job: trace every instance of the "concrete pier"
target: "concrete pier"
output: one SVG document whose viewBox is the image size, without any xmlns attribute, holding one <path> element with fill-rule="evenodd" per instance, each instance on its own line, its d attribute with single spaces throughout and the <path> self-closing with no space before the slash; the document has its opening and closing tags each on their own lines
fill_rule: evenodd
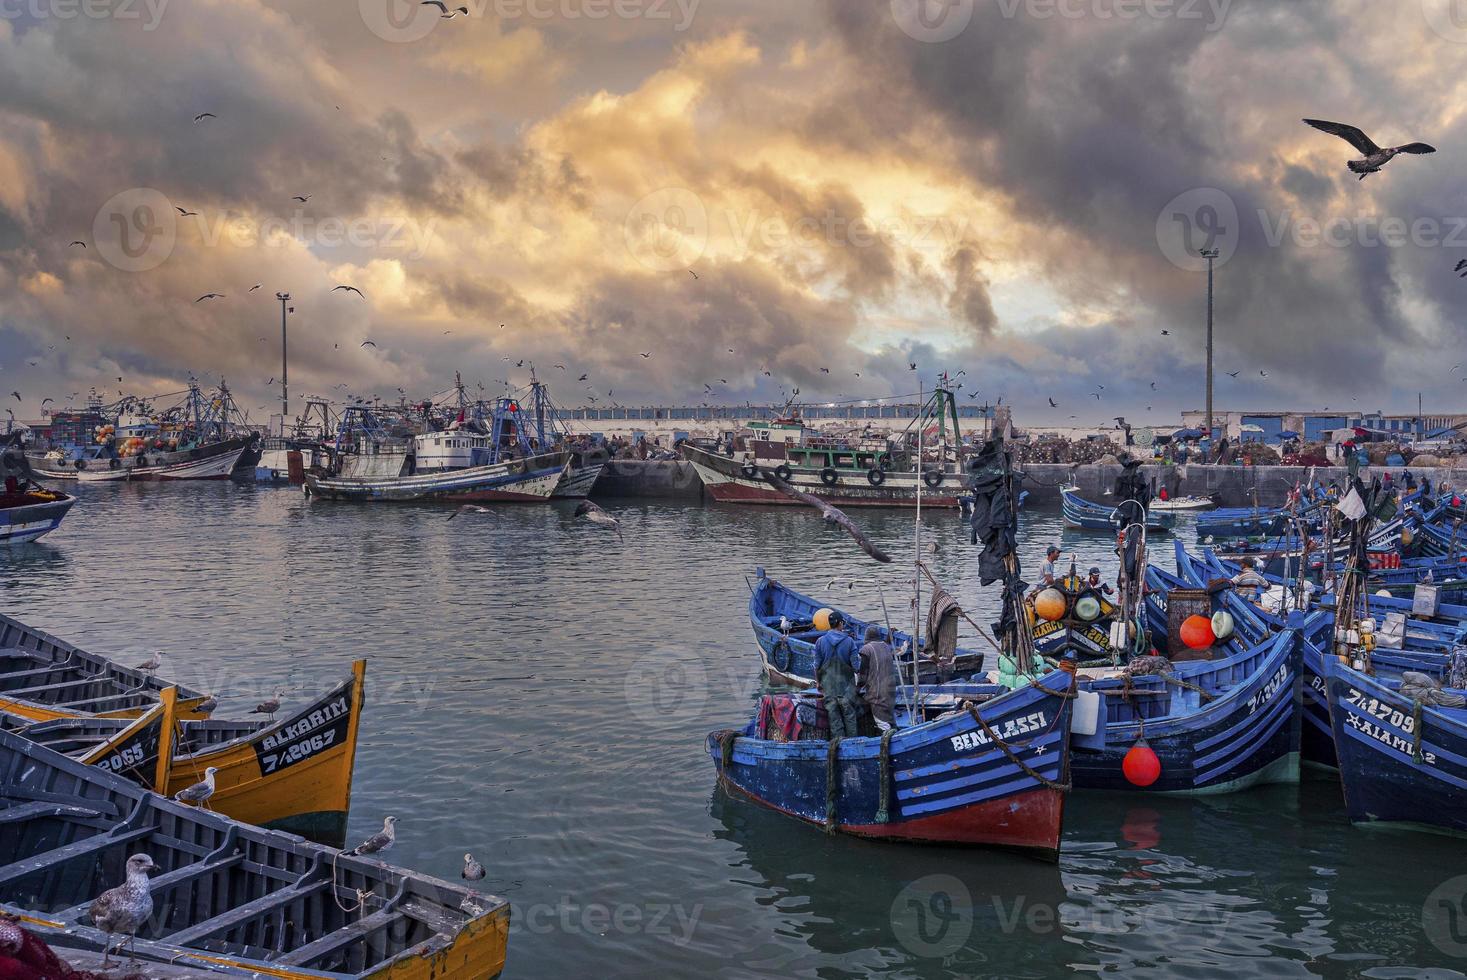
<svg viewBox="0 0 1467 980">
<path fill-rule="evenodd" d="M 1291 489 L 1309 478 L 1310 467 L 1268 466 L 1247 467 L 1192 464 L 1176 465 L 1146 464 L 1141 469 L 1158 488 L 1165 487 L 1170 496 L 1215 496 L 1221 507 L 1251 506 L 1273 507 L 1282 505 Z M 1036 504 L 1059 503 L 1059 486 L 1069 482 L 1079 486 L 1080 496 L 1099 502 L 1104 502 L 1106 491 L 1112 489 L 1121 470 L 1119 465 L 1081 465 L 1028 463 L 1021 467 L 1024 474 L 1022 488 L 1030 493 L 1029 500 Z M 1426 476 L 1435 488 L 1445 482 L 1453 488 L 1467 489 L 1467 469 L 1409 468 L 1418 481 Z M 1333 480 L 1344 486 L 1348 479 L 1348 470 L 1343 467 L 1316 467 L 1312 479 L 1326 486 Z M 1401 467 L 1366 467 L 1361 470 L 1362 479 L 1368 484 L 1373 473 L 1383 477 L 1388 471 L 1396 480 L 1400 479 Z"/>
<path fill-rule="evenodd" d="M 1215 496 L 1221 507 L 1249 506 L 1272 507 L 1282 505 L 1292 487 L 1309 478 L 1309 467 L 1264 466 L 1250 467 L 1191 464 L 1175 465 L 1146 464 L 1142 471 L 1172 496 Z M 607 463 L 593 490 L 595 496 L 696 501 L 702 498 L 702 485 L 691 463 L 680 460 L 612 460 Z M 1103 503 L 1121 470 L 1120 465 L 1083 465 L 1030 463 L 1020 466 L 1024 476 L 1022 488 L 1030 493 L 1029 501 L 1036 505 L 1059 505 L 1059 487 L 1069 482 L 1078 486 L 1083 497 Z M 1416 479 L 1429 478 L 1435 488 L 1444 484 L 1467 491 L 1467 469 L 1410 468 Z M 1345 467 L 1316 467 L 1313 479 L 1326 486 L 1332 480 L 1344 485 L 1348 475 Z M 1368 484 L 1373 472 L 1400 477 L 1401 468 L 1366 467 L 1361 474 Z"/>
</svg>

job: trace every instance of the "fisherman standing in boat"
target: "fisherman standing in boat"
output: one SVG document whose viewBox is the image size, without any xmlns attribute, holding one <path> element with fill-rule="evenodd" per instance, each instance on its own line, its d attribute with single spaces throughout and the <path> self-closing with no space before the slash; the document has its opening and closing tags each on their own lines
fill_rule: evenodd
<svg viewBox="0 0 1467 980">
<path fill-rule="evenodd" d="M 1241 559 L 1241 571 L 1230 580 L 1237 591 L 1252 602 L 1257 605 L 1262 590 L 1267 590 L 1270 586 L 1268 580 L 1255 570 L 1254 561 L 1251 557 L 1245 557 Z"/>
<path fill-rule="evenodd" d="M 864 700 L 872 713 L 877 729 L 883 733 L 890 729 L 894 722 L 894 707 L 896 699 L 896 671 L 892 647 L 883 639 L 883 630 L 872 624 L 865 630 L 865 643 L 859 651 L 860 671 L 860 685 L 864 690 Z"/>
<path fill-rule="evenodd" d="M 1040 586 L 1054 586 L 1057 580 L 1056 564 L 1062 552 L 1059 546 L 1051 544 L 1046 551 L 1046 559 L 1041 567 L 1040 580 Z"/>
<path fill-rule="evenodd" d="M 816 642 L 814 647 L 816 675 L 829 721 L 831 740 L 858 735 L 856 706 L 857 700 L 856 674 L 861 661 L 855 640 L 840 629 L 844 624 L 843 614 L 832 610 L 827 617 L 828 627 Z"/>
</svg>

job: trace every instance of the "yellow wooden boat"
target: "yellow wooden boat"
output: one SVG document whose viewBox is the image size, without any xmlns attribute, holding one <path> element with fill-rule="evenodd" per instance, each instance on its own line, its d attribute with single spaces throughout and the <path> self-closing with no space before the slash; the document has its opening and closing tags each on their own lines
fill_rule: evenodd
<svg viewBox="0 0 1467 980">
<path fill-rule="evenodd" d="M 275 721 L 192 720 L 178 717 L 179 691 L 165 688 L 154 707 L 133 719 L 63 718 L 23 725 L 10 724 L 24 737 L 79 760 L 125 776 L 168 797 L 204 780 L 207 769 L 214 768 L 215 791 L 206 806 L 241 821 L 339 846 L 344 841 L 364 691 L 365 661 L 357 660 L 349 677 L 315 700 Z"/>
</svg>

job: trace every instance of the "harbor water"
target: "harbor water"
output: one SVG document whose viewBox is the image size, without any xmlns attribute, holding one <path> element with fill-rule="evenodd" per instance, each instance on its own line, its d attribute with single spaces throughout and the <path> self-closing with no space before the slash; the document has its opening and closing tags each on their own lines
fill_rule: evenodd
<svg viewBox="0 0 1467 980">
<path fill-rule="evenodd" d="M 863 512 L 857 519 L 899 561 L 880 567 L 808 509 L 604 501 L 623 523 L 626 539 L 573 517 L 574 502 L 463 513 L 440 507 L 313 503 L 293 488 L 131 484 L 86 485 L 64 528 L 40 543 L 0 551 L 0 610 L 129 665 L 162 650 L 162 674 L 223 697 L 220 716 L 241 715 L 279 686 L 297 704 L 336 680 L 355 657 L 368 657 L 368 701 L 354 786 L 350 838 L 358 840 L 398 817 L 393 862 L 455 880 L 468 850 L 489 870 L 482 887 L 514 903 L 507 977 L 1051 977 L 1075 972 L 1164 977 L 1458 977 L 1467 966 L 1467 843 L 1449 838 L 1354 830 L 1344 821 L 1337 784 L 1324 778 L 1193 800 L 1083 793 L 1070 796 L 1059 865 L 996 852 L 882 844 L 831 836 L 716 790 L 704 735 L 746 722 L 759 687 L 757 654 L 747 618 L 747 583 L 756 569 L 853 611 L 911 627 L 913 524 L 909 511 Z M 922 556 L 979 622 L 995 619 L 996 588 L 980 589 L 974 552 L 954 511 L 927 512 Z M 1114 577 L 1108 536 L 1065 531 L 1055 511 L 1027 513 L 1019 544 L 1033 572 L 1049 540 Z M 1170 569 L 1170 538 L 1155 538 L 1152 558 Z M 984 646 L 965 624 L 963 645 Z"/>
</svg>

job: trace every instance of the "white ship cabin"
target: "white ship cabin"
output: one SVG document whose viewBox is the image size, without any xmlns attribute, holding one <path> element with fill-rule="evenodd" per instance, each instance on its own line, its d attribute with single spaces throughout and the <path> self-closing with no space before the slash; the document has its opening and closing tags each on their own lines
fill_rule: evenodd
<svg viewBox="0 0 1467 980">
<path fill-rule="evenodd" d="M 414 442 L 416 472 L 421 473 L 461 469 L 484 464 L 491 450 L 491 437 L 464 429 L 447 430 L 416 435 Z"/>
</svg>

